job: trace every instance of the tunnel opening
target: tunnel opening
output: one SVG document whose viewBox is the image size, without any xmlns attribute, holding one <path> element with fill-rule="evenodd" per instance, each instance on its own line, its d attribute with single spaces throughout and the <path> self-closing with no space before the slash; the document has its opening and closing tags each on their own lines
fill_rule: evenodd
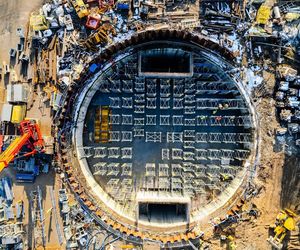
<svg viewBox="0 0 300 250">
<path fill-rule="evenodd" d="M 172 203 L 155 203 L 141 202 L 143 203 L 139 203 L 139 220 L 148 221 L 148 222 L 165 223 L 187 222 L 188 218 L 188 204 Z"/>
<path fill-rule="evenodd" d="M 169 74 L 191 74 L 191 54 L 187 52 L 180 49 L 174 48 L 157 48 L 153 49 L 145 50 L 140 52 L 140 74 L 147 75 L 155 73 L 164 74 L 164 73 Z"/>
</svg>

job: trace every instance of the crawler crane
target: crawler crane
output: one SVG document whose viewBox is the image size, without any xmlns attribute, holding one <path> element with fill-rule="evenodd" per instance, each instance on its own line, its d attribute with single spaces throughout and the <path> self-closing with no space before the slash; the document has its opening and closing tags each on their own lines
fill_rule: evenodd
<svg viewBox="0 0 300 250">
<path fill-rule="evenodd" d="M 0 172 L 6 167 L 7 167 L 9 163 L 13 161 L 22 148 L 22 147 L 26 145 L 31 151 L 21 156 L 22 157 L 33 155 L 37 153 L 44 152 L 44 141 L 41 134 L 39 125 L 37 124 L 35 120 L 25 120 L 20 123 L 20 126 L 21 136 L 15 139 L 9 146 L 5 151 L 0 154 Z"/>
</svg>

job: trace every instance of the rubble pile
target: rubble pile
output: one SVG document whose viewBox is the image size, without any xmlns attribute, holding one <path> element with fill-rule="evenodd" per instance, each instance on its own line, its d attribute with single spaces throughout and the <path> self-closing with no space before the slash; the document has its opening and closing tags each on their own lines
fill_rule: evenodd
<svg viewBox="0 0 300 250">
<path fill-rule="evenodd" d="M 277 79 L 277 83 L 275 95 L 276 101 L 276 105 L 278 112 L 281 125 L 286 129 L 281 129 L 277 133 L 277 138 L 283 146 L 286 142 L 285 138 L 284 140 L 284 135 L 287 135 L 288 138 L 295 141 L 295 145 L 291 142 L 287 144 L 290 152 L 294 146 L 300 146 L 300 109 L 299 111 L 300 103 L 300 77 L 298 74 L 297 70 L 294 69 L 287 65 L 280 64 L 277 68 L 276 75 Z"/>
<path fill-rule="evenodd" d="M 15 244 L 15 249 L 24 249 L 23 242 L 23 238 L 25 231 L 23 226 L 24 212 L 24 208 L 23 201 L 19 201 L 13 204 L 14 196 L 12 189 L 12 181 L 9 177 L 5 177 L 0 179 L 0 244 L 1 248 L 8 248 L 11 244 Z"/>
<path fill-rule="evenodd" d="M 86 247 L 89 237 L 89 229 L 91 225 L 92 219 L 81 207 L 78 203 L 70 203 L 67 193 L 66 189 L 59 189 L 59 201 L 60 213 L 62 217 L 63 225 L 63 230 L 66 241 L 66 245 L 67 249 L 77 249 L 80 247 Z"/>
</svg>

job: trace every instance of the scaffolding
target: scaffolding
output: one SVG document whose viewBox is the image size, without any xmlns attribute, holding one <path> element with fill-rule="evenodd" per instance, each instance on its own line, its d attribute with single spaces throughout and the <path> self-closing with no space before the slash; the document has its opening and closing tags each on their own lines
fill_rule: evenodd
<svg viewBox="0 0 300 250">
<path fill-rule="evenodd" d="M 121 135 L 120 131 L 109 131 L 110 138 L 109 141 L 112 142 L 119 142 L 121 139 Z"/>
<path fill-rule="evenodd" d="M 133 107 L 133 98 L 131 97 L 122 97 L 122 108 L 128 109 L 132 109 Z"/>
<path fill-rule="evenodd" d="M 111 91 L 115 93 L 121 93 L 121 81 L 119 80 L 113 80 L 112 82 L 111 80 L 110 89 Z"/>
<path fill-rule="evenodd" d="M 147 109 L 156 109 L 157 105 L 156 106 L 157 100 L 155 97 L 147 97 L 146 100 L 146 105 Z"/>
<path fill-rule="evenodd" d="M 174 98 L 173 101 L 173 109 L 176 110 L 180 110 L 184 108 L 183 102 L 183 98 Z"/>
<path fill-rule="evenodd" d="M 157 115 L 146 115 L 146 125 L 149 126 L 156 126 L 156 123 Z"/>
<path fill-rule="evenodd" d="M 110 103 L 110 107 L 114 109 L 120 109 L 121 107 L 121 99 L 118 97 L 109 97 Z"/>
<path fill-rule="evenodd" d="M 95 147 L 94 150 L 94 158 L 103 158 L 107 157 L 107 147 Z"/>
<path fill-rule="evenodd" d="M 173 116 L 172 117 L 174 127 L 175 126 L 182 126 L 183 124 L 183 115 L 175 115 Z"/>
<path fill-rule="evenodd" d="M 159 177 L 158 180 L 158 187 L 160 191 L 169 192 L 170 190 L 170 179 L 167 177 Z"/>
<path fill-rule="evenodd" d="M 142 126 L 143 127 L 145 125 L 144 120 L 144 118 L 134 118 L 134 126 Z"/>
<path fill-rule="evenodd" d="M 202 58 L 198 58 L 199 64 L 194 66 L 196 74 L 194 78 L 162 78 L 158 79 L 141 77 L 137 75 L 137 64 L 130 60 L 126 62 L 122 77 L 118 76 L 116 72 L 111 72 L 112 76 L 104 79 L 100 87 L 100 92 L 109 94 L 109 107 L 113 110 L 108 112 L 108 127 L 107 131 L 109 144 L 103 144 L 99 147 L 83 147 L 87 158 L 93 156 L 97 162 L 93 167 L 93 174 L 102 180 L 104 178 L 110 188 L 110 192 L 118 203 L 125 206 L 127 200 L 131 200 L 136 190 L 143 190 L 165 192 L 176 192 L 176 195 L 204 197 L 211 191 L 223 190 L 225 184 L 220 182 L 220 173 L 228 174 L 235 176 L 241 169 L 240 165 L 250 154 L 249 147 L 254 138 L 249 130 L 252 126 L 252 119 L 245 101 L 242 97 L 234 82 L 230 82 L 214 72 L 215 68 L 209 68 L 207 62 Z M 153 162 L 147 163 L 140 159 L 136 160 L 133 151 L 137 141 L 138 148 L 142 143 L 149 143 L 144 149 L 154 148 L 155 158 Z M 140 164 L 146 173 L 138 183 L 132 179 L 133 171 L 140 171 Z M 97 124 L 101 120 L 98 115 Z"/>
<path fill-rule="evenodd" d="M 170 109 L 170 98 L 161 98 L 159 99 L 160 101 L 160 109 Z"/>
<path fill-rule="evenodd" d="M 171 180 L 171 188 L 172 192 L 177 193 L 181 193 L 183 188 L 182 189 L 183 184 L 182 186 L 182 182 L 181 178 L 176 177 L 172 177 Z"/>
<path fill-rule="evenodd" d="M 146 171 L 145 176 L 154 177 L 156 176 L 155 173 L 156 166 L 155 163 L 146 163 L 145 170 L 146 168 Z"/>
<path fill-rule="evenodd" d="M 135 93 L 134 98 L 135 103 L 142 104 L 146 103 L 145 102 L 145 94 L 136 94 Z"/>
<path fill-rule="evenodd" d="M 121 151 L 122 157 L 120 158 L 125 159 L 132 159 L 132 147 L 123 147 L 122 149 L 121 147 Z"/>
<path fill-rule="evenodd" d="M 146 132 L 146 140 L 144 141 L 149 142 L 158 142 L 160 143 L 162 139 L 162 133 L 160 132 Z"/>
<path fill-rule="evenodd" d="M 132 142 L 132 132 L 130 131 L 122 131 L 122 137 L 121 141 L 124 142 Z"/>
<path fill-rule="evenodd" d="M 145 132 L 144 129 L 140 129 L 134 128 L 134 137 L 136 137 L 140 138 L 144 137 Z"/>
<path fill-rule="evenodd" d="M 169 97 L 171 94 L 171 88 L 169 83 L 165 84 L 161 84 L 160 87 L 160 96 L 163 97 Z"/>
<path fill-rule="evenodd" d="M 156 88 L 157 84 L 155 79 L 147 79 L 146 92 L 147 96 L 150 97 L 155 97 L 156 95 Z"/>
<path fill-rule="evenodd" d="M 122 80 L 123 84 L 122 85 L 122 91 L 125 93 L 133 93 L 133 81 L 131 80 Z"/>
<path fill-rule="evenodd" d="M 183 158 L 183 150 L 178 148 L 172 148 L 172 159 L 175 160 L 182 160 Z"/>
<path fill-rule="evenodd" d="M 160 115 L 160 125 L 163 126 L 169 126 L 170 124 L 170 115 Z"/>
<path fill-rule="evenodd" d="M 173 92 L 174 97 L 182 97 L 184 94 L 184 84 L 181 80 L 177 79 L 174 79 Z"/>
<path fill-rule="evenodd" d="M 181 164 L 171 164 L 171 172 L 172 176 L 180 177 L 181 176 L 182 168 Z"/>
<path fill-rule="evenodd" d="M 170 153 L 168 148 L 162 148 L 162 160 L 164 161 L 165 160 L 169 160 L 170 158 Z"/>
<path fill-rule="evenodd" d="M 115 125 L 119 125 L 121 122 L 121 116 L 118 114 L 110 114 L 110 124 Z"/>
<path fill-rule="evenodd" d="M 108 158 L 116 159 L 120 157 L 120 148 L 118 147 L 111 147 L 109 148 L 108 149 Z"/>
<path fill-rule="evenodd" d="M 183 141 L 183 132 L 167 132 L 167 142 L 170 143 L 182 143 Z"/>
<path fill-rule="evenodd" d="M 206 98 L 196 98 L 195 103 L 196 101 L 196 108 L 197 110 L 201 110 L 218 109 L 220 106 L 225 107 L 226 105 L 226 109 L 229 110 L 237 110 L 248 109 L 243 99 L 231 99 L 223 98 L 225 99 L 217 98 L 210 98 L 212 99 Z"/>
<path fill-rule="evenodd" d="M 122 115 L 122 125 L 132 125 L 133 123 L 133 116 L 131 115 Z"/>
<path fill-rule="evenodd" d="M 109 163 L 107 166 L 107 176 L 117 176 L 120 172 L 120 163 Z"/>
<path fill-rule="evenodd" d="M 135 91 L 138 93 L 145 93 L 145 77 L 136 77 L 135 80 Z"/>
<path fill-rule="evenodd" d="M 169 165 L 167 164 L 159 164 L 159 175 L 160 177 L 165 176 L 169 176 Z"/>
<path fill-rule="evenodd" d="M 98 175 L 103 176 L 107 174 L 108 166 L 107 168 L 107 163 L 105 162 L 98 162 L 92 166 L 94 167 L 93 175 Z"/>
<path fill-rule="evenodd" d="M 132 163 L 123 163 L 121 166 L 122 171 L 121 175 L 124 176 L 132 176 Z"/>
</svg>

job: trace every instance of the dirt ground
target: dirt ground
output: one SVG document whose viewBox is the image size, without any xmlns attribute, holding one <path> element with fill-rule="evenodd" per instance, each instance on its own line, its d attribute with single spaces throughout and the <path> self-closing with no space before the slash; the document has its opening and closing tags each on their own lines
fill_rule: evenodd
<svg viewBox="0 0 300 250">
<path fill-rule="evenodd" d="M 11 70 L 14 69 L 19 80 L 23 80 L 20 73 L 20 67 L 14 62 L 10 61 L 9 52 L 10 48 L 16 48 L 19 42 L 19 38 L 16 34 L 17 28 L 21 27 L 24 29 L 24 33 L 26 34 L 26 30 L 29 23 L 29 17 L 31 12 L 38 10 L 44 1 L 45 0 L 34 0 L 30 1 L 12 0 L 13 1 L 0 0 L 0 45 L 0 61 L 1 67 L 4 61 L 5 63 L 10 65 Z M 44 136 L 50 136 L 51 130 L 50 109 L 44 106 L 43 102 L 41 102 L 41 96 L 33 92 L 33 89 L 31 89 L 29 94 L 30 98 L 35 100 L 34 106 L 32 108 L 28 107 L 27 117 L 31 118 L 35 118 L 39 117 L 41 125 L 41 130 Z M 7 84 L 9 79 L 2 77 L 0 85 L 0 111 L 2 104 L 6 102 L 5 89 L 5 84 Z M 30 69 L 29 72 L 30 75 Z"/>
<path fill-rule="evenodd" d="M 36 190 L 37 186 L 40 186 L 43 196 L 43 205 L 45 217 L 45 237 L 47 246 L 58 246 L 58 238 L 55 225 L 54 214 L 48 210 L 52 207 L 49 189 L 55 186 L 57 191 L 59 187 L 57 183 L 55 185 L 55 175 L 53 171 L 48 174 L 43 174 L 37 177 L 35 184 L 19 184 L 15 182 L 15 170 L 11 168 L 10 169 L 6 169 L 0 174 L 0 178 L 4 176 L 8 176 L 12 178 L 13 182 L 14 201 L 13 204 L 17 203 L 20 199 L 24 201 L 25 211 L 25 215 L 24 224 L 26 224 L 25 229 L 28 234 L 25 241 L 25 249 L 31 249 L 33 242 L 33 235 L 31 223 L 31 212 L 29 206 L 30 195 L 31 191 Z M 30 13 L 40 7 L 44 1 L 42 0 L 33 0 L 29 1 L 13 0 L 9 1 L 5 0 L 0 0 L 0 52 L 0 64 L 2 65 L 3 61 L 10 63 L 9 53 L 10 48 L 16 48 L 19 38 L 16 34 L 16 29 L 21 26 L 25 31 L 29 20 Z M 51 122 L 50 121 L 50 109 L 39 105 L 39 99 L 35 96 L 36 101 L 31 109 L 27 113 L 27 117 L 34 118 L 40 117 L 41 128 L 43 135 L 50 135 Z M 3 76 L 0 85 L 0 111 L 1 109 L 1 104 L 7 100 L 4 91 L 5 86 Z M 19 67 L 15 66 L 16 72 L 18 74 Z M 57 193 L 55 193 L 56 203 L 58 198 Z"/>
<path fill-rule="evenodd" d="M 264 79 L 269 79 L 265 84 L 264 95 L 257 98 L 255 104 L 258 115 L 261 141 L 260 150 L 260 161 L 254 182 L 258 187 L 262 187 L 261 191 L 252 201 L 257 207 L 260 213 L 257 219 L 250 222 L 242 222 L 235 227 L 235 241 L 237 249 L 258 250 L 263 250 L 272 249 L 267 240 L 269 236 L 269 225 L 274 224 L 278 212 L 283 208 L 290 208 L 299 213 L 299 207 L 294 205 L 299 203 L 299 173 L 300 165 L 299 156 L 286 156 L 283 151 L 277 152 L 274 148 L 275 138 L 274 134 L 276 129 L 280 127 L 276 117 L 276 110 L 272 96 L 275 82 L 273 72 L 264 72 Z M 285 249 L 300 249 L 299 232 L 299 228 L 297 228 L 291 235 L 290 240 Z M 221 246 L 219 239 L 212 240 L 213 249 L 224 249 L 224 246 Z"/>
<path fill-rule="evenodd" d="M 294 187 L 299 187 L 298 174 L 296 167 L 300 165 L 299 159 L 287 159 L 282 152 L 273 152 L 274 138 L 274 130 L 280 126 L 276 119 L 274 103 L 273 99 L 269 96 L 258 99 L 256 103 L 260 123 L 261 143 L 261 162 L 258 169 L 255 183 L 263 188 L 261 192 L 253 201 L 257 206 L 261 214 L 256 221 L 242 223 L 237 226 L 236 231 L 236 239 L 237 249 L 262 250 L 271 249 L 270 245 L 266 241 L 268 237 L 268 226 L 273 223 L 277 214 L 282 207 L 294 205 L 298 198 L 293 195 Z M 21 26 L 26 29 L 30 12 L 38 8 L 42 4 L 43 0 L 33 0 L 29 1 L 13 0 L 0 0 L 0 64 L 4 61 L 9 63 L 9 57 L 8 52 L 11 47 L 15 48 L 19 40 L 16 34 L 16 29 Z M 50 197 L 49 188 L 59 185 L 55 181 L 53 172 L 46 175 L 42 175 L 38 177 L 35 184 L 14 185 L 14 193 L 15 197 L 14 202 L 22 199 L 25 203 L 25 222 L 29 222 L 30 214 L 28 201 L 32 190 L 35 190 L 38 184 L 42 189 L 44 200 L 44 210 L 45 212 L 52 207 Z M 40 106 L 38 98 L 33 107 L 28 113 L 27 116 L 32 118 L 37 117 L 41 117 L 42 131 L 45 134 L 50 134 L 49 121 L 49 109 Z M 47 213 L 45 222 L 46 236 L 46 241 L 48 245 L 56 245 L 58 241 L 54 217 L 52 213 Z M 13 169 L 5 169 L 0 176 L 9 176 L 14 179 L 15 174 Z M 0 107 L 5 98 L 3 80 L 0 85 Z M 219 240 L 212 240 L 212 250 L 226 248 L 220 245 Z M 266 84 L 268 89 L 274 88 L 274 78 L 266 76 L 266 79 L 271 79 Z M 32 242 L 31 228 L 27 228 L 28 232 L 28 245 L 30 246 Z M 288 185 L 290 180 L 282 174 L 294 177 L 292 184 Z M 282 194 L 290 198 L 282 200 Z M 296 241 L 294 249 L 300 249 Z"/>
</svg>

